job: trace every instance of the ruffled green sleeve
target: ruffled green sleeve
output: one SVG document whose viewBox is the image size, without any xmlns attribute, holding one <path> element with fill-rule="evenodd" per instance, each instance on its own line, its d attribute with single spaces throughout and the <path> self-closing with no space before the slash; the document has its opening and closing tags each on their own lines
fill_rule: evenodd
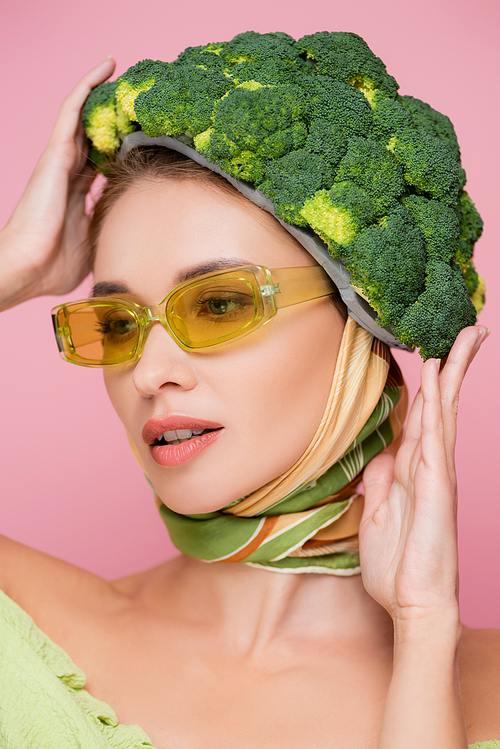
<svg viewBox="0 0 500 749">
<path fill-rule="evenodd" d="M 146 733 L 139 726 L 119 724 L 116 714 L 108 705 L 91 696 L 84 688 L 86 677 L 65 652 L 37 628 L 30 616 L 0 590 L 0 748 L 5 749 L 52 749 L 59 747 L 70 749 L 154 749 Z"/>
<path fill-rule="evenodd" d="M 469 745 L 469 749 L 500 749 L 500 740 L 490 740 L 492 741 L 479 742 Z"/>
</svg>

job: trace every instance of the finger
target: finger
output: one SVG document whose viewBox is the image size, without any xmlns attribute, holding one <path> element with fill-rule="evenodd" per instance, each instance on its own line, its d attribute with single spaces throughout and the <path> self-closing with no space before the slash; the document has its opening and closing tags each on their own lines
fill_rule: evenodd
<svg viewBox="0 0 500 749">
<path fill-rule="evenodd" d="M 452 348 L 440 375 L 440 384 L 444 429 L 445 444 L 450 476 L 454 475 L 455 471 L 454 464 L 459 393 L 466 373 L 473 359 L 489 333 L 487 328 L 483 326 L 465 328 L 459 335 Z"/>
<path fill-rule="evenodd" d="M 413 401 L 408 414 L 406 428 L 404 437 L 405 441 L 418 439 L 420 435 L 421 423 L 421 418 L 423 402 L 421 390 L 419 389 Z"/>
<path fill-rule="evenodd" d="M 431 470 L 434 475 L 441 476 L 448 476 L 447 456 L 444 441 L 444 429 L 439 372 L 440 359 L 429 359 L 423 365 L 421 371 L 421 388 L 423 403 L 422 408 L 421 431 L 422 458 L 427 468 Z"/>
<path fill-rule="evenodd" d="M 80 112 L 87 97 L 93 88 L 107 80 L 113 72 L 116 64 L 113 58 L 109 57 L 82 77 L 82 78 L 65 98 L 61 106 L 59 116 L 57 120 L 52 134 L 51 141 L 59 142 L 74 137 L 80 121 Z"/>
<path fill-rule="evenodd" d="M 381 504 L 387 497 L 394 480 L 394 457 L 387 452 L 383 452 L 370 461 L 363 473 L 363 483 L 365 499 L 364 517 L 371 518 Z"/>
</svg>

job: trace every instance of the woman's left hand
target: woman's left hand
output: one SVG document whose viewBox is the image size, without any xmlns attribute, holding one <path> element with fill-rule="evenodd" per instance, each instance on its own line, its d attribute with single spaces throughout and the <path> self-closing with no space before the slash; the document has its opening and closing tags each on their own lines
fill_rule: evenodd
<svg viewBox="0 0 500 749">
<path fill-rule="evenodd" d="M 383 453 L 370 462 L 364 473 L 365 508 L 359 532 L 361 565 L 364 585 L 368 593 L 388 611 L 396 625 L 418 618 L 435 617 L 446 613 L 458 616 L 458 569 L 456 513 L 457 505 L 457 492 L 454 456 L 459 391 L 469 365 L 488 333 L 485 327 L 469 327 L 460 333 L 440 373 L 437 359 L 426 360 L 421 371 L 421 387 L 411 407 L 405 437 L 395 459 L 388 453 Z"/>
</svg>

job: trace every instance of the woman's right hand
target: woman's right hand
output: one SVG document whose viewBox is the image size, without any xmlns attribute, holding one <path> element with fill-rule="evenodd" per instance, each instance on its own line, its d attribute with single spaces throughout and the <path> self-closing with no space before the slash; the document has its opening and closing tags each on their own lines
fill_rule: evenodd
<svg viewBox="0 0 500 749">
<path fill-rule="evenodd" d="M 109 58 L 84 76 L 64 100 L 48 144 L 39 160 L 24 192 L 6 226 L 0 233 L 0 309 L 6 309 L 28 299 L 42 295 L 57 295 L 67 293 L 77 286 L 91 270 L 86 240 L 89 219 L 85 212 L 85 199 L 93 179 L 93 171 L 87 163 L 87 143 L 81 120 L 81 111 L 85 100 L 92 88 L 104 82 L 114 71 L 115 61 Z"/>
</svg>

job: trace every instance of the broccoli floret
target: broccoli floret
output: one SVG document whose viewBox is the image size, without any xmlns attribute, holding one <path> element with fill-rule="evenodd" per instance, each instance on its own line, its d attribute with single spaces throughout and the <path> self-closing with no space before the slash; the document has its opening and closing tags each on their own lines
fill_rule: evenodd
<svg viewBox="0 0 500 749">
<path fill-rule="evenodd" d="M 154 85 L 138 94 L 134 104 L 136 114 L 145 133 L 150 136 L 187 134 L 193 136 L 210 127 L 214 102 L 225 94 L 234 84 L 215 67 L 202 67 L 190 64 L 189 60 L 182 65 L 174 64 L 164 68 L 162 74 L 157 77 Z"/>
<path fill-rule="evenodd" d="M 213 123 L 210 133 L 202 134 L 195 142 L 196 147 L 208 158 L 224 166 L 231 175 L 259 183 L 267 160 L 278 158 L 303 145 L 307 135 L 306 124 L 302 121 L 305 111 L 305 98 L 301 88 L 288 85 L 270 88 L 258 85 L 250 87 L 245 84 L 231 91 L 217 103 Z M 255 171 L 248 171 L 249 162 L 240 165 L 242 155 L 255 158 Z"/>
<path fill-rule="evenodd" d="M 175 62 L 184 62 L 195 56 L 202 55 L 206 55 L 210 56 L 213 55 L 220 56 L 227 44 L 227 42 L 221 42 L 219 43 L 212 43 L 205 45 L 192 47 L 188 47 L 182 52 L 179 55 Z"/>
<path fill-rule="evenodd" d="M 459 224 L 457 215 L 453 208 L 443 205 L 440 201 L 430 200 L 422 196 L 413 195 L 403 199 L 403 203 L 413 216 L 426 239 L 427 255 L 429 259 L 449 261 L 456 255 L 459 234 Z"/>
<path fill-rule="evenodd" d="M 253 31 L 248 31 L 237 35 L 225 45 L 221 53 L 230 65 L 236 65 L 245 62 L 253 62 L 260 63 L 269 61 L 273 62 L 277 61 L 294 62 L 300 61 L 300 55 L 295 46 L 295 40 L 290 36 L 281 32 L 274 32 L 261 34 Z"/>
<path fill-rule="evenodd" d="M 457 198 L 460 182 L 459 166 L 449 148 L 437 138 L 421 131 L 407 129 L 401 131 L 390 140 L 387 148 L 394 153 L 404 170 L 405 181 L 419 192 L 452 205 Z"/>
<path fill-rule="evenodd" d="M 333 174 L 329 165 L 320 155 L 311 153 L 304 149 L 300 149 L 268 163 L 265 180 L 260 184 L 260 190 L 274 203 L 276 216 L 290 223 L 301 225 L 306 225 L 307 221 L 301 214 L 301 210 L 307 198 L 331 183 L 333 179 Z"/>
<path fill-rule="evenodd" d="M 129 68 L 117 81 L 116 97 L 123 110 L 131 120 L 137 120 L 134 105 L 136 99 L 140 92 L 145 91 L 152 87 L 168 66 L 168 63 L 146 59 Z"/>
<path fill-rule="evenodd" d="M 464 279 L 469 295 L 471 298 L 476 291 L 479 285 L 479 276 L 472 261 L 470 261 L 465 269 L 464 274 Z"/>
<path fill-rule="evenodd" d="M 263 34 L 255 32 L 246 32 L 235 37 L 224 47 L 221 53 L 228 71 L 237 84 L 251 80 L 255 80 L 265 85 L 296 84 L 303 83 L 305 78 L 315 75 L 314 65 L 303 60 L 295 48 L 295 41 L 287 35 L 280 32 Z"/>
<path fill-rule="evenodd" d="M 460 267 L 464 270 L 467 266 L 473 254 L 475 242 L 481 237 L 483 229 L 483 222 L 472 200 L 466 192 L 462 191 L 459 197 L 457 207 L 457 211 L 460 223 L 460 230 L 459 247 L 456 254 L 455 260 Z"/>
<path fill-rule="evenodd" d="M 394 334 L 403 342 L 411 346 L 418 346 L 423 360 L 433 357 L 441 358 L 449 352 L 455 339 L 463 328 L 476 324 L 476 311 L 472 303 L 459 266 L 441 261 L 432 260 L 427 264 L 426 271 L 425 289 L 414 304 L 407 308 L 401 319 L 394 327 Z"/>
<path fill-rule="evenodd" d="M 308 82 L 305 90 L 308 102 L 307 118 L 309 122 L 309 134 L 306 144 L 306 148 L 311 151 L 322 155 L 335 168 L 347 150 L 349 139 L 354 136 L 368 135 L 371 131 L 372 123 L 372 113 L 369 105 L 365 98 L 358 90 L 337 81 L 332 80 L 326 76 L 317 76 Z"/>
<path fill-rule="evenodd" d="M 372 102 L 373 116 L 373 126 L 374 136 L 386 146 L 394 135 L 400 132 L 414 127 L 414 123 L 409 112 L 403 106 L 399 98 L 395 100 L 388 97 L 380 92 L 377 92 Z"/>
<path fill-rule="evenodd" d="M 478 276 L 478 284 L 475 290 L 471 296 L 471 301 L 478 315 L 484 307 L 485 301 L 485 297 L 486 287 L 485 280 L 480 276 Z"/>
<path fill-rule="evenodd" d="M 402 168 L 391 154 L 374 140 L 354 136 L 349 142 L 348 151 L 339 164 L 335 178 L 335 182 L 352 181 L 360 187 L 371 197 L 376 207 L 375 216 L 383 216 L 389 209 L 396 199 L 402 195 L 406 187 Z"/>
<path fill-rule="evenodd" d="M 99 165 L 106 160 L 101 156 L 113 154 L 119 146 L 122 138 L 136 128 L 116 101 L 115 94 L 118 82 L 108 82 L 94 89 L 87 98 L 83 110 L 83 122 L 88 138 L 92 141 L 93 149 L 91 159 Z"/>
<path fill-rule="evenodd" d="M 380 90 L 393 97 L 397 95 L 398 85 L 395 79 L 387 73 L 385 65 L 380 58 L 376 57 L 362 38 L 355 34 L 347 32 L 330 32 L 326 31 L 304 36 L 296 44 L 298 51 L 308 59 L 313 61 L 319 74 L 326 75 L 357 88 L 371 101 L 376 91 Z"/>
<path fill-rule="evenodd" d="M 351 273 L 353 284 L 361 289 L 378 313 L 377 322 L 384 327 L 396 325 L 407 307 L 415 302 L 424 285 L 426 256 L 425 244 L 423 236 L 411 215 L 403 206 L 396 204 L 393 210 L 377 224 L 368 227 L 357 234 L 353 244 L 348 247 L 344 255 L 344 264 Z"/>
<path fill-rule="evenodd" d="M 332 255 L 336 257 L 342 257 L 346 246 L 352 244 L 360 231 L 373 221 L 376 211 L 376 206 L 364 190 L 352 182 L 335 183 L 329 191 L 325 189 L 319 191 L 314 195 L 306 200 L 304 205 L 300 210 L 300 217 L 306 221 L 319 235 L 327 244 Z"/>
<path fill-rule="evenodd" d="M 455 131 L 451 120 L 445 115 L 432 108 L 430 105 L 416 98 L 407 95 L 398 97 L 402 105 L 410 114 L 416 126 L 429 134 L 438 138 L 445 143 L 454 155 L 457 161 L 460 162 L 460 150 Z"/>
<path fill-rule="evenodd" d="M 411 115 L 413 121 L 417 128 L 428 133 L 429 135 L 437 137 L 441 142 L 447 146 L 454 156 L 458 164 L 459 176 L 459 188 L 462 189 L 466 182 L 466 175 L 461 165 L 461 158 L 460 149 L 453 124 L 447 116 L 434 109 L 428 104 L 416 98 L 409 96 L 402 96 L 398 99 Z"/>
</svg>

